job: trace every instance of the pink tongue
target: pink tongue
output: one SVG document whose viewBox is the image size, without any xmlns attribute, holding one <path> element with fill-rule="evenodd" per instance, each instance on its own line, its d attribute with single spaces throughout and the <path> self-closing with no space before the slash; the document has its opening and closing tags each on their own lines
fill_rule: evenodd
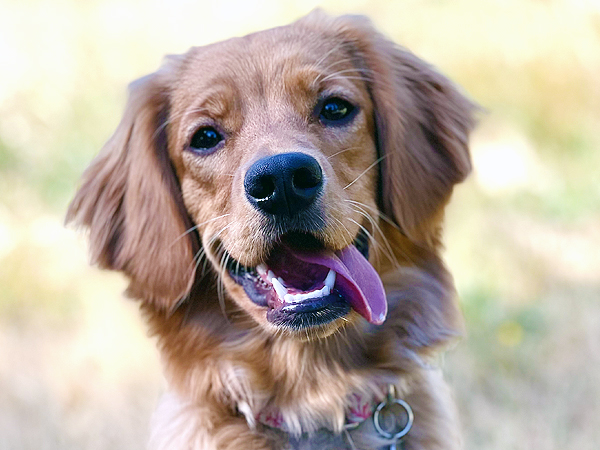
<svg viewBox="0 0 600 450">
<path fill-rule="evenodd" d="M 295 257 L 307 263 L 321 265 L 333 270 L 337 273 L 335 287 L 358 313 L 370 322 L 377 325 L 383 323 L 387 314 L 387 302 L 384 288 L 380 278 L 375 270 L 363 255 L 352 245 L 351 245 L 336 253 L 306 253 L 298 251 L 292 251 Z"/>
</svg>

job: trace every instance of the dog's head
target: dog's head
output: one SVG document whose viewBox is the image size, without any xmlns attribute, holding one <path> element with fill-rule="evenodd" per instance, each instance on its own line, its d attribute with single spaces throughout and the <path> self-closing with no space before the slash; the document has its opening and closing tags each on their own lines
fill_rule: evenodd
<svg viewBox="0 0 600 450">
<path fill-rule="evenodd" d="M 388 266 L 381 259 L 397 260 L 403 252 L 386 233 L 397 233 L 402 241 L 434 253 L 438 245 L 441 218 L 454 184 L 463 180 L 470 170 L 467 138 L 473 124 L 471 103 L 446 79 L 409 52 L 384 39 L 365 19 L 350 17 L 333 19 L 316 12 L 291 25 L 191 50 L 185 55 L 170 57 L 159 71 L 132 83 L 127 109 L 117 130 L 83 177 L 84 181 L 69 210 L 68 218 L 90 229 L 92 259 L 102 267 L 123 271 L 131 279 L 130 294 L 169 312 L 188 296 L 207 264 L 220 276 L 228 296 L 267 330 L 314 330 L 327 335 L 348 321 L 360 320 L 360 316 L 375 324 L 384 322 L 387 308 L 384 288 L 369 258 L 381 272 Z"/>
</svg>

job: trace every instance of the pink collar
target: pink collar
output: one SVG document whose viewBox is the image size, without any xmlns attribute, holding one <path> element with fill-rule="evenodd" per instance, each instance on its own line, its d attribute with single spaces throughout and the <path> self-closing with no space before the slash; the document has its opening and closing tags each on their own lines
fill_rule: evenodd
<svg viewBox="0 0 600 450">
<path fill-rule="evenodd" d="M 377 406 L 385 399 L 385 394 L 369 396 L 357 393 L 353 393 L 348 398 L 346 409 L 346 419 L 345 428 L 353 428 L 372 416 Z M 278 429 L 286 432 L 290 431 L 279 408 L 271 405 L 266 406 L 254 416 L 257 422 L 272 428 Z M 383 386 L 380 392 L 386 392 Z"/>
</svg>

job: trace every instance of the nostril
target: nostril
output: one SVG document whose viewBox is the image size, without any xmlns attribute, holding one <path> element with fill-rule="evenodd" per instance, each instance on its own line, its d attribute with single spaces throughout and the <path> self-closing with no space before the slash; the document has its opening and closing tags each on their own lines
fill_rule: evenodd
<svg viewBox="0 0 600 450">
<path fill-rule="evenodd" d="M 253 182 L 247 191 L 249 195 L 250 195 L 256 199 L 259 200 L 265 199 L 271 196 L 274 192 L 276 188 L 275 182 L 272 176 L 267 175 L 263 175 L 254 179 Z"/>
<path fill-rule="evenodd" d="M 306 154 L 297 152 L 272 155 L 264 157 L 254 162 L 248 169 L 244 178 L 244 186 L 246 197 L 250 203 L 262 213 L 279 216 L 294 216 L 311 207 L 319 196 L 324 183 L 322 169 L 316 159 Z"/>
<path fill-rule="evenodd" d="M 319 165 L 309 167 L 302 167 L 294 171 L 292 178 L 292 183 L 294 188 L 299 189 L 309 189 L 314 188 L 320 185 L 322 181 L 322 175 Z"/>
</svg>

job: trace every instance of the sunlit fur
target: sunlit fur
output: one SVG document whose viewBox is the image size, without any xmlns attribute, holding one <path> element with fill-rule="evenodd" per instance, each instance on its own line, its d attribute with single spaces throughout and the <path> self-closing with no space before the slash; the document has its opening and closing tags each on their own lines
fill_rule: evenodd
<svg viewBox="0 0 600 450">
<path fill-rule="evenodd" d="M 434 363 L 435 355 L 462 332 L 452 280 L 439 257 L 442 215 L 454 184 L 464 180 L 470 169 L 468 142 L 474 108 L 447 79 L 405 49 L 397 46 L 375 31 L 367 19 L 356 17 L 332 18 L 317 11 L 291 25 L 191 50 L 182 56 L 170 56 L 158 71 L 133 83 L 124 116 L 115 133 L 84 175 L 82 185 L 69 209 L 67 220 L 89 229 L 92 260 L 101 267 L 124 272 L 130 280 L 128 294 L 139 300 L 152 334 L 157 336 L 170 391 L 162 400 L 152 424 L 151 449 L 285 449 L 288 436 L 255 423 L 252 416 L 268 403 L 279 407 L 293 435 L 308 433 L 296 448 L 338 448 L 348 394 L 361 392 L 371 396 L 387 383 L 395 383 L 399 394 L 415 409 L 415 425 L 405 442 L 407 450 L 460 449 L 459 429 L 449 393 Z M 355 312 L 321 327 L 300 332 L 285 332 L 267 321 L 265 309 L 253 303 L 225 271 L 228 257 L 250 267 L 262 262 L 277 237 L 278 230 L 265 226 L 260 213 L 244 198 L 243 177 L 250 164 L 263 156 L 292 151 L 306 152 L 320 163 L 326 179 L 321 199 L 323 227 L 316 235 L 328 249 L 338 250 L 350 245 L 361 228 L 370 236 L 370 261 L 382 277 L 388 297 L 389 313 L 383 326 L 371 326 Z M 323 126 L 314 112 L 320 98 L 327 95 L 344 96 L 360 109 L 348 126 Z M 226 137 L 224 145 L 208 155 L 189 150 L 189 140 L 196 129 L 205 125 L 215 126 Z M 368 422 L 350 433 L 356 449 L 372 449 L 384 444 Z M 328 445 L 314 441 L 324 427 L 332 431 Z"/>
</svg>

